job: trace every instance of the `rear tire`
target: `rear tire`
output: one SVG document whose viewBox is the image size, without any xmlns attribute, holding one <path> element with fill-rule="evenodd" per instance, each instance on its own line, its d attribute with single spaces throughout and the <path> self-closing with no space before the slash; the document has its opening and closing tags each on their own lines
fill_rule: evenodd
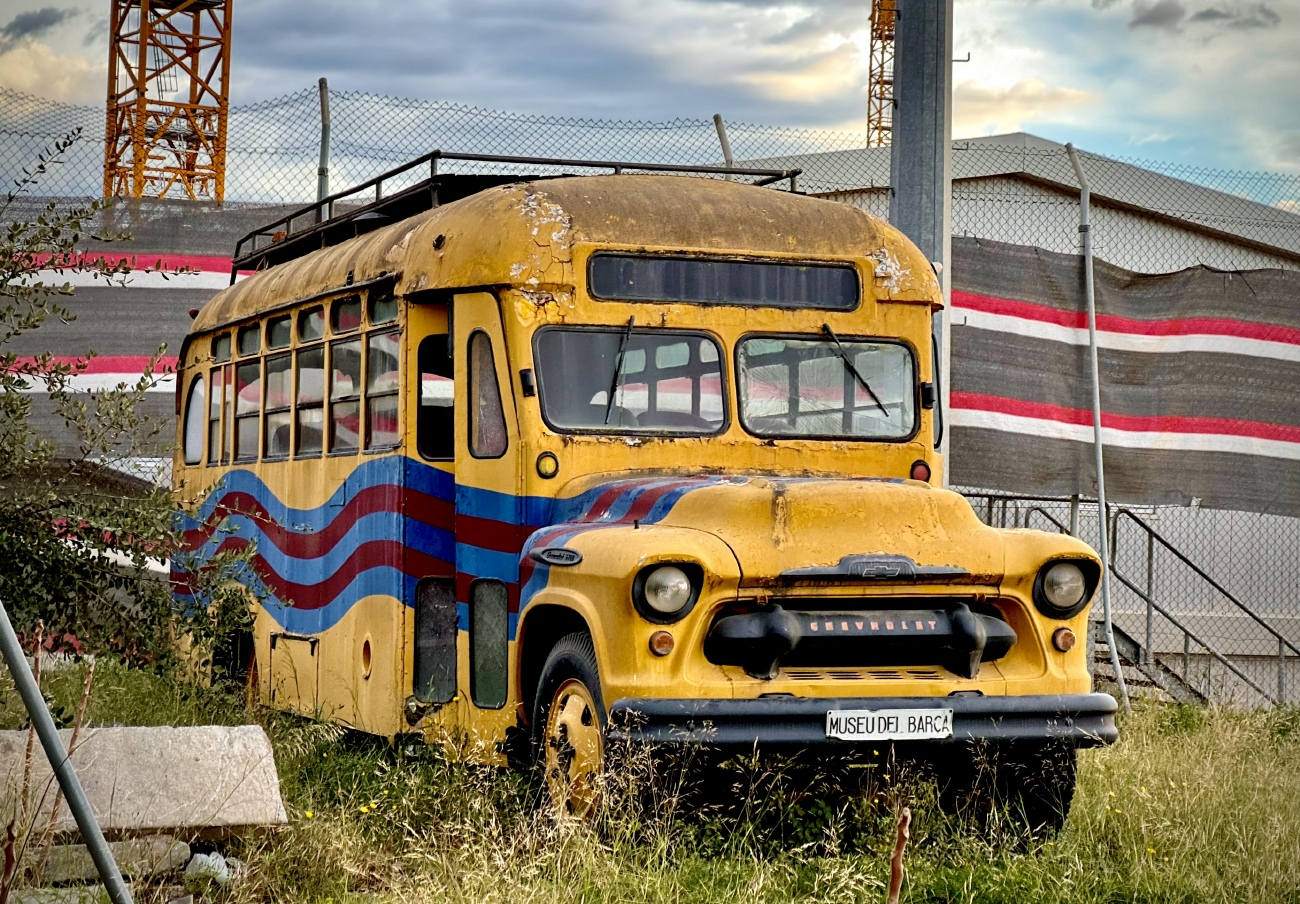
<svg viewBox="0 0 1300 904">
<path fill-rule="evenodd" d="M 605 730 L 607 722 L 592 639 L 587 633 L 574 633 L 561 638 L 552 649 L 542 669 L 535 699 L 532 727 L 534 765 L 556 810 L 583 819 L 591 819 L 598 808 L 605 763 Z"/>
</svg>

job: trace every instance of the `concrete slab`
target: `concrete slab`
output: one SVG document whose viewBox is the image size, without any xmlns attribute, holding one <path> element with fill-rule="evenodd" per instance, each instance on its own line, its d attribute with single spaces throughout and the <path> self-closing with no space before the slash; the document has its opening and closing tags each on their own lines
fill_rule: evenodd
<svg viewBox="0 0 1300 904">
<path fill-rule="evenodd" d="M 166 836 L 153 836 L 108 843 L 122 874 L 128 877 L 139 877 L 181 870 L 189 861 L 191 853 L 187 843 Z M 48 883 L 61 883 L 73 881 L 98 879 L 98 874 L 92 858 L 83 844 L 53 846 L 46 862 L 44 881 Z"/>
<path fill-rule="evenodd" d="M 270 742 L 261 726 L 149 727 L 108 727 L 84 729 L 71 761 L 105 832 L 163 832 L 169 830 L 279 825 L 287 822 Z M 0 732 L 0 819 L 8 821 L 13 813 L 22 779 L 26 731 Z M 48 819 L 55 795 L 55 781 L 38 743 L 32 765 L 32 798 L 38 801 L 35 824 L 43 827 Z M 64 802 L 54 828 L 59 832 L 76 832 L 76 824 Z M 71 731 L 60 732 L 65 745 L 69 742 Z"/>
</svg>

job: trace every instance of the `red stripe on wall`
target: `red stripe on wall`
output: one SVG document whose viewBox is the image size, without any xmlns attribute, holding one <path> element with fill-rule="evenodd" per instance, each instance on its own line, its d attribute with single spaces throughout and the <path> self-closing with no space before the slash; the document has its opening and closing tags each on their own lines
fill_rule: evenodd
<svg viewBox="0 0 1300 904">
<path fill-rule="evenodd" d="M 1112 315 L 1098 314 L 1097 329 L 1107 332 L 1159 336 L 1194 335 L 1220 335 L 1300 345 L 1300 329 L 1224 318 L 1187 318 L 1156 320 L 1140 320 Z M 952 290 L 953 307 L 1087 330 L 1086 313 L 1062 310 L 1038 303 L 1006 299 Z"/>
<path fill-rule="evenodd" d="M 83 369 L 77 368 L 78 362 L 85 360 L 74 356 L 51 356 L 51 362 L 73 367 L 75 373 L 90 374 L 104 374 L 128 376 L 140 376 L 152 358 L 148 355 L 133 355 L 131 356 L 98 356 L 91 358 Z M 159 359 L 157 373 L 174 372 L 178 360 L 177 356 L 164 356 Z M 24 367 L 33 364 L 36 359 L 30 356 L 16 358 L 16 364 Z"/>
<path fill-rule="evenodd" d="M 1171 416 L 1143 417 L 1102 412 L 1102 427 L 1132 432 L 1145 432 L 1245 436 L 1300 444 L 1300 427 L 1226 418 Z M 1045 403 L 1027 401 L 983 394 L 952 391 L 950 404 L 953 409 L 977 410 L 1077 425 L 1091 426 L 1092 421 L 1091 409 L 1077 409 Z"/>
<path fill-rule="evenodd" d="M 34 255 L 36 263 L 42 265 L 51 264 L 67 267 L 77 267 L 100 261 L 112 266 L 124 261 L 136 269 L 153 268 L 159 265 L 167 271 L 182 268 L 205 272 L 229 273 L 232 265 L 232 258 L 210 255 L 161 254 L 145 252 L 117 253 L 86 252 L 71 258 L 60 256 L 58 260 L 51 254 Z"/>
</svg>

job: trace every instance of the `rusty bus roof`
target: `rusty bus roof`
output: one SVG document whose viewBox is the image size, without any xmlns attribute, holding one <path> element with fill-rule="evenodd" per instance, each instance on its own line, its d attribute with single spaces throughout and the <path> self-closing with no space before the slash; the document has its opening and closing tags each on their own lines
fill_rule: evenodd
<svg viewBox="0 0 1300 904">
<path fill-rule="evenodd" d="M 254 274 L 215 295 L 198 313 L 190 333 L 205 332 L 319 296 L 388 279 L 396 280 L 398 293 L 511 285 L 537 290 L 574 288 L 573 249 L 579 243 L 813 260 L 829 257 L 867 258 L 885 251 L 896 260 L 899 271 L 932 281 L 929 264 L 897 230 L 867 212 L 844 204 L 719 179 L 674 175 L 623 174 L 564 177 L 496 186 Z"/>
</svg>

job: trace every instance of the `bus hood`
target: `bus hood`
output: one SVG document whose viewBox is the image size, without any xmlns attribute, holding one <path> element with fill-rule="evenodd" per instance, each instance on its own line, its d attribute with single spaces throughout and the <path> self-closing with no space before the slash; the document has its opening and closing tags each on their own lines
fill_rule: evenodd
<svg viewBox="0 0 1300 904">
<path fill-rule="evenodd" d="M 1002 533 L 983 525 L 962 495 L 914 481 L 881 479 L 812 478 L 740 475 L 645 478 L 639 479 L 586 478 L 578 496 L 570 498 L 581 510 L 567 513 L 563 521 L 641 523 L 692 528 L 713 534 L 729 545 L 741 565 L 743 586 L 832 581 L 911 582 L 998 585 L 1005 571 Z"/>
</svg>

